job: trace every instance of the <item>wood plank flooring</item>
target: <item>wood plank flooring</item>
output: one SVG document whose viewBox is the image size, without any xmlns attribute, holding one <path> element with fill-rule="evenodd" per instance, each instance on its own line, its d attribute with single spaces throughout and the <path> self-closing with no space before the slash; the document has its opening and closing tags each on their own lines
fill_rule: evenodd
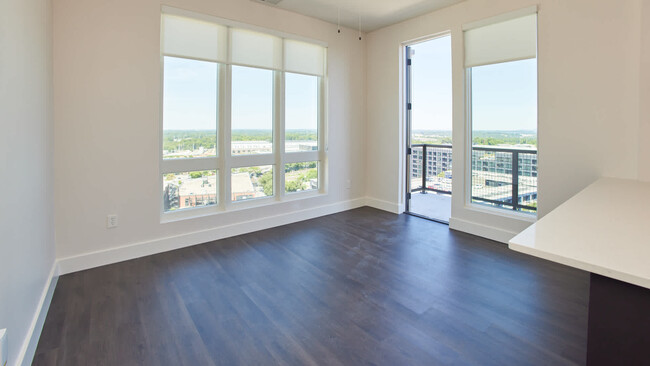
<svg viewBox="0 0 650 366">
<path fill-rule="evenodd" d="M 444 225 L 406 215 L 395 215 L 366 207 L 333 215 L 62 276 L 58 282 L 34 360 L 34 365 L 483 365 L 584 365 L 586 357 L 587 314 L 589 283 L 588 273 L 516 253 L 499 243 L 450 230 Z"/>
</svg>

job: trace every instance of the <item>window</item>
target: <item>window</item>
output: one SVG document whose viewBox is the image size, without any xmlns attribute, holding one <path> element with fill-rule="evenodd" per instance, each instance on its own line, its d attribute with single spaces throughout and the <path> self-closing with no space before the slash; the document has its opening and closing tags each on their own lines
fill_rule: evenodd
<svg viewBox="0 0 650 366">
<path fill-rule="evenodd" d="M 164 211 L 171 211 L 193 207 L 215 205 L 217 194 L 217 182 L 216 169 L 209 171 L 199 171 L 176 173 L 168 173 L 163 176 Z"/>
<path fill-rule="evenodd" d="M 165 56 L 163 60 L 164 66 L 163 135 L 163 159 L 216 156 L 217 100 L 217 63 Z"/>
<path fill-rule="evenodd" d="M 485 21 L 476 26 L 465 26 L 465 60 L 468 94 L 468 114 L 471 125 L 471 180 L 470 185 L 472 203 L 535 214 L 537 205 L 537 22 L 536 9 L 525 9 L 519 13 L 500 17 L 499 21 Z"/>
<path fill-rule="evenodd" d="M 238 66 L 232 66 L 232 134 L 231 143 L 232 155 L 271 154 L 273 150 L 273 71 L 264 69 Z"/>
<path fill-rule="evenodd" d="M 287 193 L 296 192 L 300 192 L 318 190 L 318 170 L 319 170 L 317 161 L 313 161 L 311 162 L 287 164 L 285 166 L 285 190 Z"/>
<path fill-rule="evenodd" d="M 322 192 L 326 154 L 323 148 L 324 108 L 323 95 L 326 65 L 326 48 L 321 44 L 294 39 L 290 36 L 253 29 L 228 21 L 163 6 L 161 54 L 163 72 L 161 168 L 163 213 L 179 212 L 190 208 L 216 212 L 270 201 L 278 201 L 303 196 L 307 192 Z"/>
<path fill-rule="evenodd" d="M 263 166 L 236 168 L 232 169 L 231 185 L 232 197 L 232 201 L 240 201 L 273 196 L 274 192 L 274 170 L 272 165 Z"/>
<path fill-rule="evenodd" d="M 314 76 L 291 73 L 285 73 L 285 119 L 286 123 L 285 136 L 285 152 L 318 151 L 318 119 L 319 115 L 318 104 L 319 97 L 318 84 L 319 86 L 318 77 Z"/>
</svg>

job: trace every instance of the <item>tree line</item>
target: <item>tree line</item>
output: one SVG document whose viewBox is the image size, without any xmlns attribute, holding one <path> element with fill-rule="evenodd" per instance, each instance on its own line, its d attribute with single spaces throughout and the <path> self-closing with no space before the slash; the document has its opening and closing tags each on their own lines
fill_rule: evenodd
<svg viewBox="0 0 650 366">
<path fill-rule="evenodd" d="M 523 144 L 537 146 L 537 135 L 535 131 L 485 131 L 479 130 L 472 132 L 472 144 L 477 145 L 493 146 L 500 145 L 519 145 Z M 452 144 L 451 131 L 437 131 L 415 130 L 413 134 L 412 144 Z"/>
<path fill-rule="evenodd" d="M 165 130 L 163 133 L 163 150 L 170 151 L 195 150 L 200 148 L 211 149 L 216 147 L 216 132 L 203 130 L 198 131 L 192 130 Z M 263 141 L 272 142 L 273 139 L 271 130 L 232 130 L 231 141 Z M 292 141 L 316 141 L 318 137 L 316 130 L 287 130 L 285 134 L 285 139 Z"/>
</svg>

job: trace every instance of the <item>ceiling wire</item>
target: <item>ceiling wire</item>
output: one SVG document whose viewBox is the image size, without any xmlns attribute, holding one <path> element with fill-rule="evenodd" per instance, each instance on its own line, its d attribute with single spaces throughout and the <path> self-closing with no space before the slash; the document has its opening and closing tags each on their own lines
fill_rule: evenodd
<svg viewBox="0 0 650 366">
<path fill-rule="evenodd" d="M 361 33 L 361 17 L 359 12 L 358 19 L 358 39 L 361 40 L 362 40 Z"/>
<path fill-rule="evenodd" d="M 337 23 L 337 27 L 338 31 L 337 31 L 340 35 L 341 31 L 340 22 L 340 7 L 339 5 L 338 10 Z"/>
</svg>

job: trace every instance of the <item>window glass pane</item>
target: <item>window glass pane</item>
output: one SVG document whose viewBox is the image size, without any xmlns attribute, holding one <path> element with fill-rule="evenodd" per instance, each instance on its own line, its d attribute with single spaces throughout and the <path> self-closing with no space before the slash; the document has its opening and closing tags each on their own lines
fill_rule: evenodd
<svg viewBox="0 0 650 366">
<path fill-rule="evenodd" d="M 530 59 L 471 68 L 472 132 L 472 202 L 521 211 L 535 212 L 537 204 L 537 66 L 536 59 Z"/>
<path fill-rule="evenodd" d="M 273 71 L 232 65 L 232 155 L 269 154 L 273 151 L 272 137 L 273 133 Z"/>
<path fill-rule="evenodd" d="M 273 165 L 261 166 L 234 168 L 232 169 L 231 180 L 232 201 L 240 201 L 273 196 L 274 192 L 273 181 Z"/>
<path fill-rule="evenodd" d="M 285 193 L 318 190 L 319 186 L 318 171 L 318 164 L 317 160 L 312 162 L 297 163 L 285 164 Z"/>
<path fill-rule="evenodd" d="M 206 171 L 198 171 L 163 174 L 163 206 L 165 212 L 195 207 L 217 205 L 217 185 L 218 179 L 216 170 L 210 170 Z"/>
<path fill-rule="evenodd" d="M 200 61 L 164 56 L 163 118 L 163 159 L 216 156 L 217 100 L 217 64 L 212 62 Z"/>
<path fill-rule="evenodd" d="M 297 74 L 289 73 L 285 73 L 285 152 L 292 152 L 318 150 L 318 92 L 319 78 L 315 76 Z"/>
</svg>

